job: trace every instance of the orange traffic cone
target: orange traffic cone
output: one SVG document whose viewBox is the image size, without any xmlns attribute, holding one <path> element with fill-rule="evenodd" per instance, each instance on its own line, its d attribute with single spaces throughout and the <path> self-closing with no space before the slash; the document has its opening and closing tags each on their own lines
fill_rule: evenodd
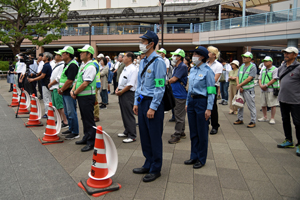
<svg viewBox="0 0 300 200">
<path fill-rule="evenodd" d="M 29 113 L 28 109 L 30 105 L 31 104 L 26 102 L 29 100 L 29 95 L 23 88 L 22 90 L 22 94 L 19 106 L 17 113 L 18 114 L 29 114 L 30 112 Z M 26 101 L 25 94 L 27 98 L 27 99 Z"/>
<path fill-rule="evenodd" d="M 108 193 L 114 191 L 121 189 L 121 185 L 117 183 L 113 183 L 111 177 L 115 174 L 117 167 L 118 161 L 118 157 L 116 148 L 113 141 L 109 135 L 103 131 L 101 126 L 98 126 L 97 129 L 94 148 L 93 158 L 92 163 L 91 170 L 88 174 L 90 178 L 86 180 L 78 182 L 78 186 L 84 190 L 90 195 L 97 197 Z"/>
<path fill-rule="evenodd" d="M 45 145 L 57 143 L 61 143 L 63 142 L 57 134 L 60 132 L 61 126 L 61 120 L 60 115 L 57 110 L 52 104 L 52 102 L 50 102 L 49 105 L 48 113 L 48 118 L 46 127 L 44 135 L 46 135 L 41 139 L 40 137 L 39 140 L 43 145 Z M 55 112 L 57 120 L 57 124 L 55 124 L 54 112 Z"/>
<path fill-rule="evenodd" d="M 35 94 L 32 94 L 31 102 L 31 106 L 30 115 L 27 123 L 25 123 L 23 124 L 27 127 L 38 126 L 43 126 L 43 123 L 40 121 L 41 117 L 41 109 L 39 101 L 37 97 L 35 97 Z"/>
<path fill-rule="evenodd" d="M 17 92 L 16 85 L 14 84 L 12 97 L 12 101 L 10 105 L 7 106 L 13 107 L 17 107 L 19 104 L 19 97 Z"/>
</svg>

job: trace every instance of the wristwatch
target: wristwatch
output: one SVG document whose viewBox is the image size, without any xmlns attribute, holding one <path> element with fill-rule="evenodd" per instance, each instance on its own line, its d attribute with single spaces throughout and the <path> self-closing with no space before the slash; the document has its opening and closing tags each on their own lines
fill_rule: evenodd
<svg viewBox="0 0 300 200">
<path fill-rule="evenodd" d="M 60 92 L 63 93 L 63 92 L 60 88 Z"/>
</svg>

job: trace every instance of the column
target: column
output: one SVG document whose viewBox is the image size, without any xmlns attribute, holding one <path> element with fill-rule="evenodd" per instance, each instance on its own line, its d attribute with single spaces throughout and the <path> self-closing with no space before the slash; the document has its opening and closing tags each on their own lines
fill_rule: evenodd
<svg viewBox="0 0 300 200">
<path fill-rule="evenodd" d="M 242 27 L 245 27 L 246 11 L 246 0 L 243 0 L 243 6 L 242 10 L 243 8 L 242 13 Z"/>
<path fill-rule="evenodd" d="M 38 58 L 38 56 L 40 53 L 44 53 L 44 47 L 40 46 L 41 47 L 37 46 L 36 47 L 36 58 Z"/>
<path fill-rule="evenodd" d="M 97 48 L 96 41 L 94 40 L 91 41 L 91 46 L 93 47 L 95 52 L 94 53 L 93 57 L 96 58 L 98 54 L 98 49 Z"/>
<path fill-rule="evenodd" d="M 298 39 L 288 39 L 287 43 L 287 47 L 294 47 L 298 48 Z"/>
<path fill-rule="evenodd" d="M 220 3 L 219 7 L 218 20 L 218 30 L 221 30 L 221 7 L 222 7 Z"/>
</svg>

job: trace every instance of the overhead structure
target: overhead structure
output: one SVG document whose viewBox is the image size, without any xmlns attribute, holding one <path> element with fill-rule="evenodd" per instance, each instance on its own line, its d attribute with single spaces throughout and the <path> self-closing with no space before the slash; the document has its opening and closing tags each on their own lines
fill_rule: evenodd
<svg viewBox="0 0 300 200">
<path fill-rule="evenodd" d="M 277 3 L 286 1 L 288 0 L 246 0 L 245 3 L 245 9 L 257 7 L 257 6 L 270 5 L 274 3 Z M 222 0 L 220 4 L 222 5 L 222 8 L 226 8 L 234 10 L 242 11 L 244 6 L 243 5 L 243 1 L 237 0 Z"/>
</svg>

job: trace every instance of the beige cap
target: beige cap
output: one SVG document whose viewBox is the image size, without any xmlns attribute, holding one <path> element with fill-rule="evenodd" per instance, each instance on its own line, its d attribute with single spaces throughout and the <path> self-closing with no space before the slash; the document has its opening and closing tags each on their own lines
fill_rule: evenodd
<svg viewBox="0 0 300 200">
<path fill-rule="evenodd" d="M 235 64 L 238 68 L 239 66 L 239 61 L 238 60 L 234 60 L 229 64 Z"/>
<path fill-rule="evenodd" d="M 99 58 L 103 58 L 105 56 L 101 53 L 96 57 Z"/>
<path fill-rule="evenodd" d="M 299 50 L 295 47 L 287 47 L 287 48 L 282 50 L 282 52 L 284 52 L 293 53 L 291 52 L 298 54 L 299 52 Z"/>
</svg>

